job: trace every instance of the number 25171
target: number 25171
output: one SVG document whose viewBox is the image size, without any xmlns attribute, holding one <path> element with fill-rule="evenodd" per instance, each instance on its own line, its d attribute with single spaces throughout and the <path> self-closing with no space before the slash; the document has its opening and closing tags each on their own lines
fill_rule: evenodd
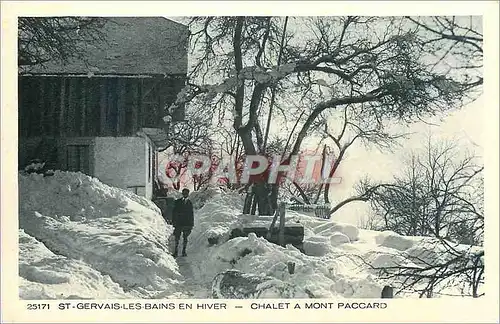
<svg viewBox="0 0 500 324">
<path fill-rule="evenodd" d="M 48 310 L 50 308 L 50 304 L 43 303 L 37 304 L 29 303 L 31 304 L 27 304 L 27 310 Z"/>
</svg>

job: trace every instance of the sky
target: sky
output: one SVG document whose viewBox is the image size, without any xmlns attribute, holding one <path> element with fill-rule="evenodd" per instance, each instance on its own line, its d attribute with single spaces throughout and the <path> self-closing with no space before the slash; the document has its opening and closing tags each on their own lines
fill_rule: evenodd
<svg viewBox="0 0 500 324">
<path fill-rule="evenodd" d="M 331 199 L 335 202 L 339 202 L 353 194 L 352 190 L 354 183 L 367 174 L 374 180 L 390 180 L 393 175 L 398 173 L 404 165 L 402 161 L 404 154 L 414 149 L 422 148 L 427 138 L 429 131 L 435 140 L 441 139 L 446 140 L 459 140 L 464 149 L 473 150 L 480 156 L 484 146 L 483 139 L 483 114 L 485 110 L 483 103 L 483 95 L 474 102 L 448 115 L 441 123 L 434 126 L 430 126 L 421 122 L 411 126 L 409 131 L 414 133 L 409 139 L 404 142 L 404 146 L 393 153 L 386 152 L 384 153 L 374 149 L 370 150 L 358 145 L 349 150 L 347 158 L 341 166 L 338 174 L 342 179 L 342 183 L 332 187 L 330 194 Z M 334 214 L 334 218 L 340 221 L 358 225 L 368 216 L 369 212 L 367 204 L 360 202 L 347 205 Z"/>
</svg>

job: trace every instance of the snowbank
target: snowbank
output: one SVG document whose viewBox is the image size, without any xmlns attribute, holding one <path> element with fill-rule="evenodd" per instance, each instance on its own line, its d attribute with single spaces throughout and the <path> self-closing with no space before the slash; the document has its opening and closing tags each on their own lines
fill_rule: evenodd
<svg viewBox="0 0 500 324">
<path fill-rule="evenodd" d="M 123 289 L 108 276 L 103 275 L 89 266 L 89 265 L 81 261 L 54 254 L 41 243 L 31 236 L 27 234 L 22 230 L 19 230 L 19 268 L 20 284 L 19 293 L 21 299 L 86 299 L 97 298 L 101 299 L 112 298 L 131 298 L 132 296 L 124 292 Z"/>
<path fill-rule="evenodd" d="M 331 252 L 331 244 L 330 240 L 326 237 L 320 236 L 312 236 L 305 239 L 304 238 L 303 247 L 305 254 L 313 256 L 323 256 Z"/>
<path fill-rule="evenodd" d="M 307 293 L 300 291 L 294 286 L 272 277 L 262 276 L 246 273 L 236 270 L 227 270 L 220 273 L 214 278 L 212 286 L 212 297 L 215 298 L 232 299 L 230 298 L 243 299 L 272 298 L 276 296 L 281 296 L 284 298 L 306 298 L 308 297 Z"/>
<path fill-rule="evenodd" d="M 350 242 L 359 240 L 359 229 L 355 226 L 348 224 L 344 224 L 331 221 L 323 222 L 325 223 L 314 228 L 314 233 L 321 235 L 326 235 L 334 233 L 334 232 L 341 233 L 348 237 Z"/>
<path fill-rule="evenodd" d="M 228 240 L 231 229 L 254 220 L 247 215 L 241 215 L 243 200 L 241 196 L 218 195 L 198 211 L 191 240 L 188 246 L 188 258 L 193 278 L 197 282 L 211 282 L 216 278 L 213 285 L 222 278 L 218 275 L 228 270 L 235 270 L 254 276 L 276 279 L 278 287 L 289 287 L 285 289 L 271 289 L 258 298 L 287 298 L 290 291 L 316 298 L 351 297 L 379 297 L 384 283 L 377 282 L 369 272 L 357 273 L 353 272 L 357 264 L 344 256 L 337 246 L 343 241 L 350 242 L 349 235 L 354 241 L 358 239 L 359 230 L 354 226 L 311 217 L 291 211 L 287 211 L 287 222 L 299 222 L 304 225 L 306 233 L 304 244 L 305 255 L 293 246 L 281 247 L 256 236 L 252 233 L 245 237 L 239 237 Z M 220 239 L 217 245 L 211 246 L 207 239 L 212 235 L 219 235 Z M 290 274 L 287 267 L 290 262 L 295 263 L 295 273 Z"/>
<path fill-rule="evenodd" d="M 385 285 L 399 285 L 397 281 L 384 281 L 377 277 L 377 268 L 399 266 L 421 267 L 437 262 L 446 262 L 451 254 L 444 251 L 443 242 L 427 237 L 405 237 L 392 232 L 378 232 L 359 229 L 355 226 L 318 218 L 293 211 L 286 210 L 286 223 L 301 223 L 304 227 L 303 253 L 291 245 L 281 247 L 251 233 L 246 237 L 230 238 L 231 230 L 249 222 L 254 222 L 257 216 L 241 215 L 244 197 L 236 193 L 209 191 L 191 197 L 201 209 L 195 210 L 195 224 L 187 248 L 188 256 L 174 260 L 169 253 L 172 227 L 166 224 L 157 207 L 153 203 L 130 192 L 107 186 L 95 179 L 82 174 L 56 171 L 51 177 L 36 173 L 19 175 L 20 204 L 19 208 L 20 284 L 19 296 L 24 299 L 67 298 L 212 298 L 303 298 L 379 298 Z M 480 252 L 481 248 L 453 245 L 455 255 Z M 263 226 L 270 225 L 271 217 L 258 217 Z M 289 270 L 292 264 L 295 271 Z"/>
<path fill-rule="evenodd" d="M 350 238 L 346 234 L 339 232 L 334 232 L 330 237 L 330 244 L 333 246 L 337 246 L 341 244 L 348 243 L 350 243 Z"/>
<path fill-rule="evenodd" d="M 205 280 L 209 280 L 224 270 L 233 269 L 243 272 L 265 277 L 272 277 L 282 282 L 289 287 L 293 287 L 297 297 L 301 292 L 309 297 L 324 298 L 341 297 L 347 294 L 351 297 L 379 297 L 382 286 L 374 281 L 368 274 L 362 274 L 355 277 L 348 274 L 348 271 L 344 271 L 342 258 L 331 255 L 321 258 L 306 255 L 290 245 L 285 248 L 272 244 L 262 238 L 258 238 L 252 233 L 246 238 L 236 238 L 222 244 L 211 251 L 213 257 L 198 265 L 195 273 Z M 266 294 L 266 298 L 288 298 L 288 295 L 279 294 L 281 290 L 274 290 L 275 295 Z M 295 263 L 295 272 L 290 274 L 287 267 L 289 262 Z M 356 289 L 355 287 L 363 287 L 363 289 Z"/>
<path fill-rule="evenodd" d="M 19 181 L 20 201 L 19 225 L 28 234 L 44 244 L 53 253 L 67 258 L 84 262 L 104 276 L 108 276 L 125 290 L 141 297 L 150 297 L 177 284 L 182 279 L 175 261 L 168 252 L 168 238 L 173 230 L 164 221 L 157 207 L 151 202 L 130 192 L 105 185 L 94 178 L 78 173 L 56 171 L 52 177 L 44 177 L 38 174 L 20 175 Z"/>
<path fill-rule="evenodd" d="M 287 222 L 301 222 L 305 228 L 304 253 L 290 245 L 285 248 L 273 244 L 262 238 L 258 238 L 253 234 L 228 240 L 231 229 L 254 220 L 247 215 L 241 215 L 242 197 L 219 195 L 207 203 L 198 213 L 188 250 L 193 251 L 189 257 L 194 280 L 198 282 L 210 282 L 220 274 L 227 270 L 235 270 L 261 277 L 272 277 L 295 289 L 294 291 L 305 293 L 309 297 L 322 298 L 343 297 L 379 297 L 384 283 L 375 281 L 374 276 L 368 272 L 357 273 L 353 271 L 359 264 L 346 257 L 338 248 L 344 243 L 359 240 L 359 230 L 354 226 L 312 217 L 292 211 L 287 211 Z M 280 289 L 274 289 L 274 295 L 268 291 L 265 298 L 288 298 L 284 295 L 280 295 Z M 221 238 L 216 246 L 208 245 L 207 238 L 212 235 L 217 235 Z M 295 274 L 289 274 L 287 265 L 290 262 L 295 263 Z"/>
<path fill-rule="evenodd" d="M 381 232 L 361 230 L 355 226 L 318 218 L 287 210 L 286 222 L 300 222 L 304 227 L 305 236 L 303 246 L 304 254 L 293 246 L 281 247 L 251 233 L 246 237 L 228 238 L 231 229 L 249 222 L 255 223 L 256 216 L 241 215 L 242 197 L 227 197 L 222 194 L 210 200 L 198 211 L 191 242 L 188 248 L 191 252 L 188 257 L 191 273 L 195 282 L 213 282 L 212 293 L 216 296 L 228 296 L 228 290 L 224 293 L 221 289 L 221 281 L 237 282 L 232 274 L 239 273 L 237 277 L 251 285 L 260 280 L 275 279 L 276 287 L 288 287 L 284 289 L 271 289 L 264 294 L 268 298 L 289 298 L 290 290 L 297 296 L 304 293 L 310 298 L 337 298 L 341 297 L 360 298 L 379 298 L 383 287 L 387 285 L 399 285 L 397 280 L 380 280 L 377 268 L 383 267 L 404 266 L 418 267 L 420 260 L 428 264 L 442 261 L 446 253 L 436 248 L 437 239 L 418 237 L 405 237 L 392 232 Z M 220 238 L 216 244 L 209 244 L 206 239 L 212 236 Z M 272 217 L 258 217 L 264 224 L 270 225 Z M 295 272 L 291 275 L 288 270 L 288 263 L 295 263 Z M 245 292 L 239 291 L 239 298 L 248 298 Z M 233 269 L 238 272 L 226 272 Z M 232 283 L 226 283 L 226 288 Z"/>
<path fill-rule="evenodd" d="M 190 193 L 189 198 L 192 202 L 195 209 L 199 209 L 203 207 L 208 201 L 217 195 L 222 193 L 221 189 L 217 187 L 210 186 L 199 191 L 194 191 Z"/>
<path fill-rule="evenodd" d="M 410 248 L 414 245 L 415 241 L 407 237 L 402 236 L 394 232 L 390 231 L 384 231 L 379 234 L 376 238 L 376 242 L 378 245 L 399 250 L 400 251 L 404 251 Z"/>
<path fill-rule="evenodd" d="M 231 229 L 242 222 L 241 213 L 241 209 L 244 201 L 243 197 L 234 193 L 225 194 L 221 193 L 215 196 L 209 201 L 196 213 L 195 220 L 195 226 L 191 235 L 189 244 L 193 247 L 191 250 L 198 250 L 209 245 L 209 239 L 215 239 L 219 242 L 223 242 L 228 240 L 230 235 Z"/>
</svg>

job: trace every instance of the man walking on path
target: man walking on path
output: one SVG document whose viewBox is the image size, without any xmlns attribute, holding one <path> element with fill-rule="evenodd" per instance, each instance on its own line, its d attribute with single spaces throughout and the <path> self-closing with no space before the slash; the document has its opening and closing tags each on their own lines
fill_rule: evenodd
<svg viewBox="0 0 500 324">
<path fill-rule="evenodd" d="M 192 202 L 188 199 L 189 193 L 189 189 L 182 189 L 182 195 L 183 197 L 176 200 L 174 206 L 172 223 L 174 227 L 175 247 L 173 256 L 177 258 L 178 252 L 178 247 L 181 235 L 182 233 L 183 239 L 183 243 L 182 256 L 187 256 L 186 250 L 188 239 L 194 225 L 194 215 Z"/>
</svg>

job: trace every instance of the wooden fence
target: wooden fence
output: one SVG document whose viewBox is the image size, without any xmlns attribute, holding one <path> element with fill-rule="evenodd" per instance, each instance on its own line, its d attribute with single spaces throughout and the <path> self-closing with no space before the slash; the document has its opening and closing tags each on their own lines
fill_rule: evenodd
<svg viewBox="0 0 500 324">
<path fill-rule="evenodd" d="M 331 217 L 330 212 L 329 214 L 330 209 L 330 205 L 318 205 L 296 204 L 292 204 L 287 206 L 288 209 L 300 212 L 307 212 L 309 213 L 314 212 L 315 217 L 321 218 L 324 219 L 330 219 Z"/>
</svg>

